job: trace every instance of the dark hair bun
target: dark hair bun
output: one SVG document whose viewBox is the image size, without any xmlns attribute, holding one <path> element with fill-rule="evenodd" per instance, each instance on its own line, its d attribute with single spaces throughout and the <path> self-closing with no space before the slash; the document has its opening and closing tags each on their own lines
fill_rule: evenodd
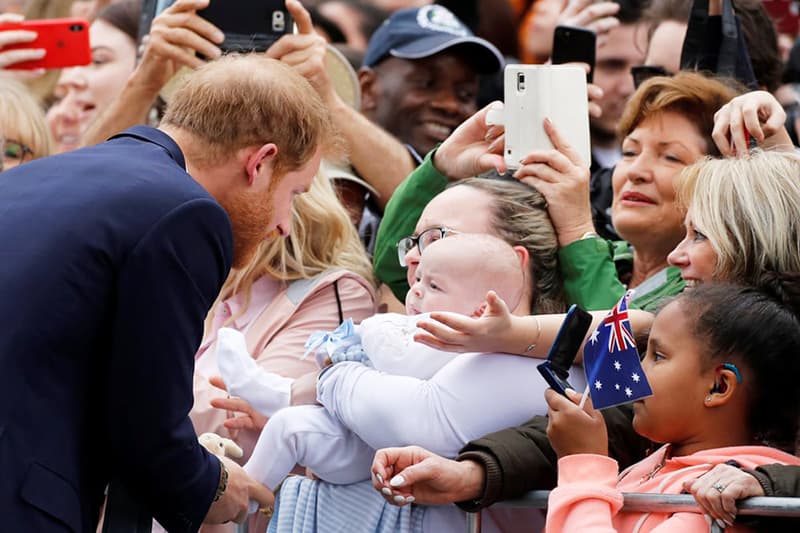
<svg viewBox="0 0 800 533">
<path fill-rule="evenodd" d="M 769 296 L 788 309 L 796 316 L 800 319 L 800 273 L 766 272 L 757 280 L 757 289 L 761 292 Z"/>
</svg>

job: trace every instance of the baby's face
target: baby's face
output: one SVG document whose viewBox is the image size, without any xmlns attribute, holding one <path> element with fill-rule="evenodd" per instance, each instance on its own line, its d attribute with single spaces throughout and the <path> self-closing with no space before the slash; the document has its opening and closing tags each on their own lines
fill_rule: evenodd
<svg viewBox="0 0 800 533">
<path fill-rule="evenodd" d="M 470 315 L 480 306 L 484 292 L 479 295 L 475 295 L 473 276 L 465 276 L 462 268 L 452 262 L 453 258 L 443 254 L 428 254 L 427 249 L 415 273 L 415 281 L 406 296 L 406 313 L 412 315 L 437 311 L 444 311 Z"/>
</svg>

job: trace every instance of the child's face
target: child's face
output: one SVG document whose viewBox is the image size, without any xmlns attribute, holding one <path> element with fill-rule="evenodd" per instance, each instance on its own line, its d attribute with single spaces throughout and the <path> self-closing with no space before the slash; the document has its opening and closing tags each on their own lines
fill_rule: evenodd
<svg viewBox="0 0 800 533">
<path fill-rule="evenodd" d="M 471 315 L 476 309 L 476 297 L 472 292 L 472 280 L 459 274 L 451 257 L 444 254 L 437 254 L 425 252 L 415 272 L 415 281 L 406 295 L 406 313 L 412 315 L 437 311 L 445 311 Z"/>
<path fill-rule="evenodd" d="M 667 305 L 656 317 L 651 330 L 647 352 L 641 364 L 653 391 L 653 396 L 634 402 L 634 414 L 633 425 L 636 432 L 655 442 L 662 443 L 680 443 L 689 442 L 705 427 L 704 418 L 708 412 L 704 405 L 704 400 L 714 383 L 714 368 L 704 369 L 702 363 L 703 347 L 690 332 L 689 324 L 683 312 L 681 302 L 678 300 Z"/>
</svg>

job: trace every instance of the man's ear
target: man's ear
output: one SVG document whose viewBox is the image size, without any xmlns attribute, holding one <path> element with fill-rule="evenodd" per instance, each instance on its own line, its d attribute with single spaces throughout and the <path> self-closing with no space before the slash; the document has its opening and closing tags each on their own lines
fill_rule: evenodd
<svg viewBox="0 0 800 533">
<path fill-rule="evenodd" d="M 369 67 L 361 67 L 358 72 L 358 76 L 361 90 L 361 103 L 360 110 L 365 113 L 373 111 L 376 109 L 380 94 L 380 84 L 375 71 Z"/>
<path fill-rule="evenodd" d="M 266 178 L 271 178 L 273 164 L 278 152 L 277 146 L 273 143 L 267 143 L 254 150 L 247 156 L 246 165 L 246 170 L 248 177 L 248 182 L 250 186 L 254 185 L 258 177 L 262 175 L 265 165 L 269 171 Z"/>
</svg>

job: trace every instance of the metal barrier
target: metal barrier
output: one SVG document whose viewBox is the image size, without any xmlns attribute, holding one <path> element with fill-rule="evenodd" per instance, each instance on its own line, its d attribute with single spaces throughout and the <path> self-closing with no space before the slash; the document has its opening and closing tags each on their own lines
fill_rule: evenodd
<svg viewBox="0 0 800 533">
<path fill-rule="evenodd" d="M 622 511 L 639 512 L 698 512 L 698 507 L 693 496 L 689 495 L 672 495 L 637 493 L 625 493 Z M 738 515 L 753 515 L 771 517 L 800 517 L 800 498 L 772 497 L 754 497 L 743 500 L 738 503 Z M 531 491 L 518 499 L 494 503 L 495 506 L 518 508 L 546 508 L 549 491 Z M 479 512 L 467 514 L 467 533 L 481 533 L 481 516 Z M 723 530 L 713 522 L 710 529 L 710 533 L 721 533 Z"/>
</svg>

